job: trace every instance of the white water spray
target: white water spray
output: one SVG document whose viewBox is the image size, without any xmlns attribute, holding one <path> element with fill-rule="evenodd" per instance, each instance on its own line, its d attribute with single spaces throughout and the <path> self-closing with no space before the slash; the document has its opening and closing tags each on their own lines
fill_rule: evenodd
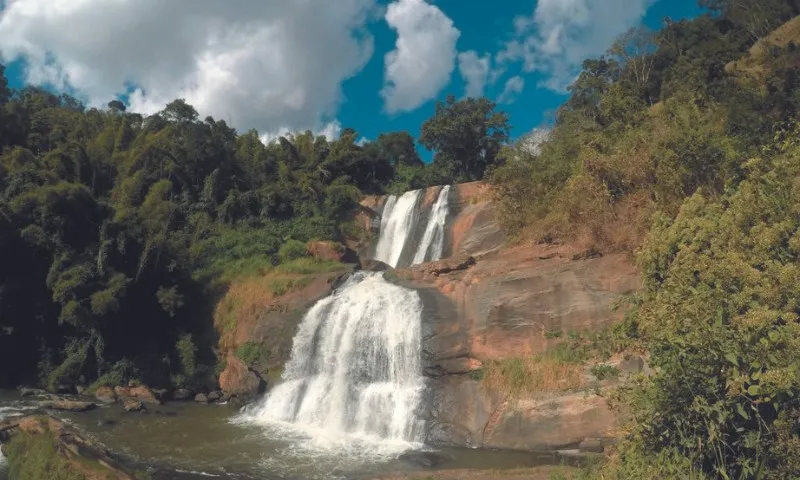
<svg viewBox="0 0 800 480">
<path fill-rule="evenodd" d="M 419 216 L 418 203 L 422 190 L 407 191 L 398 198 L 393 195 L 388 197 L 382 215 L 380 235 L 376 249 L 375 258 L 393 267 L 397 267 L 409 237 L 413 236 Z"/>
<path fill-rule="evenodd" d="M 261 424 L 287 426 L 308 436 L 314 448 L 357 448 L 383 453 L 394 453 L 420 445 L 424 434 L 424 426 L 418 419 L 416 413 L 424 387 L 421 369 L 421 301 L 417 293 L 386 282 L 381 273 L 357 272 L 332 295 L 318 302 L 305 316 L 294 339 L 292 353 L 283 375 L 283 382 L 275 387 L 261 403 L 247 413 L 249 419 Z"/>
<path fill-rule="evenodd" d="M 448 195 L 451 187 L 449 185 L 442 188 L 433 207 L 421 242 L 417 249 L 412 263 L 414 265 L 428 261 L 435 261 L 441 259 L 444 243 L 445 222 L 449 211 Z"/>
</svg>

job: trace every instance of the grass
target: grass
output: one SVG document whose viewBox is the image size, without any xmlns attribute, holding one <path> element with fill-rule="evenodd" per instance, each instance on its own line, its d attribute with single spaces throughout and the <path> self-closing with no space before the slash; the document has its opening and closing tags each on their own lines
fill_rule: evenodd
<svg viewBox="0 0 800 480">
<path fill-rule="evenodd" d="M 52 432 L 47 431 L 41 434 L 34 435 L 26 433 L 19 433 L 12 438 L 7 447 L 9 467 L 9 478 L 17 480 L 38 480 L 42 479 L 57 480 L 85 480 L 86 476 L 79 472 L 64 458 L 57 451 L 55 438 Z"/>
<path fill-rule="evenodd" d="M 549 354 L 525 357 L 516 357 L 507 359 L 490 361 L 485 363 L 483 381 L 491 390 L 503 392 L 513 397 L 518 397 L 535 393 L 567 391 L 583 387 L 585 383 L 583 376 L 583 368 L 581 364 L 561 358 L 557 355 Z"/>
<path fill-rule="evenodd" d="M 599 380 L 606 380 L 615 379 L 619 377 L 620 373 L 620 369 L 616 366 L 605 364 L 596 364 L 591 367 L 590 372 L 593 375 Z"/>
<path fill-rule="evenodd" d="M 339 262 L 330 261 L 307 257 L 302 257 L 276 266 L 272 271 L 282 274 L 315 274 L 330 273 L 344 270 L 346 266 Z"/>
</svg>

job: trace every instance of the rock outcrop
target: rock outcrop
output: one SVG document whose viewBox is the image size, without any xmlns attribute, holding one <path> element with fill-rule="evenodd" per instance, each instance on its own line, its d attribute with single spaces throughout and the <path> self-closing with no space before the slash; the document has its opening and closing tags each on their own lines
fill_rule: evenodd
<svg viewBox="0 0 800 480">
<path fill-rule="evenodd" d="M 636 270 L 623 255 L 575 255 L 582 250 L 568 245 L 530 245 L 497 250 L 473 262 L 457 257 L 397 271 L 399 277 L 420 292 L 427 310 L 423 327 L 423 356 L 426 376 L 430 376 L 428 442 L 445 445 L 536 450 L 575 447 L 587 438 L 609 438 L 616 427 L 616 419 L 603 398 L 589 391 L 532 394 L 514 397 L 492 390 L 475 375 L 488 362 L 543 353 L 560 341 L 546 333 L 600 330 L 620 319 L 623 314 L 612 307 L 619 296 L 639 289 L 640 281 Z"/>
<path fill-rule="evenodd" d="M 223 392 L 228 395 L 237 397 L 244 400 L 248 400 L 263 392 L 266 387 L 264 380 L 254 371 L 250 369 L 239 359 L 233 355 L 229 355 L 227 359 L 226 367 L 220 376 L 219 382 Z M 206 397 L 206 402 L 208 401 L 208 397 Z"/>
<path fill-rule="evenodd" d="M 136 480 L 113 456 L 111 452 L 102 445 L 90 439 L 71 427 L 52 417 L 46 416 L 29 416 L 9 419 L 0 422 L 0 442 L 7 443 L 14 436 L 23 435 L 30 439 L 46 435 L 52 437 L 54 451 L 50 454 L 59 457 L 55 462 L 51 460 L 47 465 L 65 465 L 69 472 L 90 480 Z M 41 471 L 41 465 L 34 463 L 39 459 L 32 457 L 29 465 L 25 465 L 26 459 L 21 460 L 23 464 L 21 468 L 25 474 L 36 474 L 38 479 L 40 474 L 49 475 L 64 475 L 63 471 Z M 42 455 L 41 450 L 37 454 Z"/>
</svg>

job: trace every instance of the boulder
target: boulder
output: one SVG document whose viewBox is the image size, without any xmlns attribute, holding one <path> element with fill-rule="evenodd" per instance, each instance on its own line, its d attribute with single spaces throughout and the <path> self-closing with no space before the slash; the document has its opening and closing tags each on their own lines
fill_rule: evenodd
<svg viewBox="0 0 800 480">
<path fill-rule="evenodd" d="M 214 392 L 210 392 L 207 396 L 209 402 L 215 402 L 219 400 L 223 395 L 222 392 L 218 391 L 212 391 Z"/>
<path fill-rule="evenodd" d="M 145 386 L 132 386 L 124 387 L 118 386 L 113 390 L 119 398 L 131 398 L 149 404 L 160 405 L 161 401 L 157 397 L 155 393 Z"/>
<path fill-rule="evenodd" d="M 100 386 L 95 392 L 95 399 L 103 403 L 108 404 L 116 402 L 117 398 L 116 394 L 112 388 L 107 386 Z"/>
<path fill-rule="evenodd" d="M 448 460 L 443 456 L 434 452 L 418 451 L 410 451 L 404 453 L 399 456 L 399 459 L 405 462 L 418 466 L 426 468 L 433 468 Z"/>
<path fill-rule="evenodd" d="M 96 408 L 96 404 L 91 402 L 77 401 L 65 399 L 58 399 L 46 402 L 43 402 L 40 406 L 43 408 L 61 411 L 78 412 L 85 412 Z"/>
<path fill-rule="evenodd" d="M 224 393 L 244 399 L 250 399 L 263 392 L 266 386 L 265 382 L 257 373 L 250 369 L 237 357 L 231 354 L 227 358 L 227 363 L 225 369 L 220 376 L 219 383 Z"/>
<path fill-rule="evenodd" d="M 320 260 L 340 262 L 344 259 L 346 248 L 342 245 L 338 243 L 330 241 L 311 241 L 307 243 L 307 254 Z"/>
<path fill-rule="evenodd" d="M 187 401 L 192 399 L 194 395 L 192 391 L 188 389 L 182 389 L 173 390 L 172 395 L 172 399 L 178 401 Z"/>
<path fill-rule="evenodd" d="M 42 396 L 47 395 L 47 392 L 41 389 L 36 388 L 20 387 L 19 392 L 21 397 L 38 396 Z"/>
<path fill-rule="evenodd" d="M 202 393 L 200 393 L 195 396 L 194 401 L 198 403 L 208 403 L 209 399 L 207 395 Z"/>
<path fill-rule="evenodd" d="M 122 398 L 123 407 L 126 412 L 137 412 L 144 411 L 145 409 L 144 403 L 141 401 L 130 397 Z"/>
</svg>

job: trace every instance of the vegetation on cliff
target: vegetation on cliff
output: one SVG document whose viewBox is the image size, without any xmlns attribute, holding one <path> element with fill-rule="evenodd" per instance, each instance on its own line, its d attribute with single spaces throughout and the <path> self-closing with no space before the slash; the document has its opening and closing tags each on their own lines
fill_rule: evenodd
<svg viewBox="0 0 800 480">
<path fill-rule="evenodd" d="M 799 332 L 800 236 L 800 121 L 800 49 L 797 44 L 800 8 L 797 2 L 781 0 L 718 0 L 702 2 L 711 12 L 691 21 L 667 22 L 660 32 L 631 31 L 602 58 L 586 61 L 565 105 L 560 110 L 548 140 L 536 151 L 523 144 L 502 150 L 503 164 L 490 171 L 504 226 L 520 238 L 547 241 L 558 238 L 581 242 L 601 250 L 634 254 L 644 275 L 645 289 L 633 299 L 633 310 L 616 329 L 620 344 L 646 350 L 655 373 L 616 393 L 617 405 L 629 418 L 626 437 L 610 461 L 593 473 L 599 478 L 800 478 L 800 379 Z"/>
<path fill-rule="evenodd" d="M 373 142 L 359 144 L 357 132 L 346 128 L 337 140 L 306 132 L 264 144 L 255 130 L 238 134 L 223 121 L 208 117 L 201 120 L 194 108 L 179 98 L 151 117 L 127 112 L 121 101 L 111 101 L 106 109 L 87 108 L 74 98 L 35 88 L 9 89 L 0 66 L 0 366 L 0 386 L 36 381 L 50 388 L 77 382 L 123 382 L 133 378 L 157 385 L 213 381 L 213 302 L 228 281 L 251 275 L 275 274 L 271 287 L 277 293 L 291 289 L 294 276 L 339 268 L 307 257 L 306 242 L 313 240 L 341 241 L 355 232 L 351 212 L 363 194 L 376 194 L 449 182 L 455 176 L 476 174 L 484 168 L 452 154 L 452 141 L 466 141 L 475 148 L 498 150 L 508 133 L 507 119 L 489 101 L 449 101 L 441 106 L 421 135 L 442 160 L 426 166 L 417 155 L 414 138 L 406 132 L 386 133 Z M 451 110 L 467 116 L 456 137 L 443 127 Z M 188 371 L 185 352 L 193 352 Z"/>
</svg>

